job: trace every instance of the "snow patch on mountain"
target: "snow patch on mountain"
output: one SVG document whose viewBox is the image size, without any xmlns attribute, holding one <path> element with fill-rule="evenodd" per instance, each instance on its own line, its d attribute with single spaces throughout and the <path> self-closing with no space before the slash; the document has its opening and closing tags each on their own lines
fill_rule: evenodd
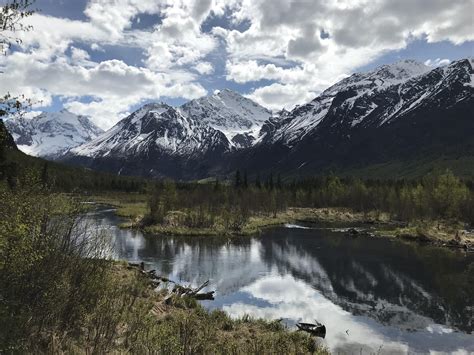
<svg viewBox="0 0 474 355">
<path fill-rule="evenodd" d="M 470 73 L 466 77 L 458 78 L 472 72 L 472 59 L 458 61 L 435 69 L 414 60 L 404 60 L 391 64 L 382 66 L 367 72 L 353 74 L 330 87 L 308 104 L 296 107 L 283 118 L 272 132 L 267 132 L 264 137 L 259 140 L 260 144 L 274 143 L 279 142 L 289 147 L 293 146 L 317 128 L 329 114 L 343 119 L 339 122 L 331 122 L 331 126 L 346 125 L 350 128 L 354 128 L 377 116 L 379 126 L 391 121 L 424 103 L 427 99 L 432 98 L 452 83 L 461 80 L 466 86 L 470 86 L 473 80 Z M 465 99 L 464 95 L 457 100 Z"/>
<path fill-rule="evenodd" d="M 179 110 L 184 116 L 191 117 L 198 121 L 224 133 L 227 138 L 232 145 L 239 147 L 239 143 L 235 143 L 234 137 L 238 135 L 248 135 L 252 139 L 256 139 L 261 128 L 265 121 L 269 119 L 272 115 L 271 111 L 263 107 L 251 100 L 229 89 L 225 89 L 212 95 L 191 101 L 181 106 Z"/>
<path fill-rule="evenodd" d="M 71 150 L 72 155 L 94 158 L 111 156 L 116 157 L 125 157 L 139 155 L 146 155 L 158 150 L 167 155 L 184 156 L 196 153 L 203 154 L 219 145 L 225 149 L 231 146 L 223 134 L 205 124 L 183 114 L 180 110 L 165 104 L 150 104 L 143 107 L 122 120 L 109 130 L 92 141 Z"/>
<path fill-rule="evenodd" d="M 12 134 L 19 149 L 25 153 L 30 155 L 53 159 L 59 156 L 71 148 L 80 145 L 93 139 L 104 131 L 93 124 L 87 117 L 76 115 L 66 110 L 58 112 L 45 112 L 31 119 L 27 119 L 22 117 L 6 120 L 5 125 Z"/>
</svg>

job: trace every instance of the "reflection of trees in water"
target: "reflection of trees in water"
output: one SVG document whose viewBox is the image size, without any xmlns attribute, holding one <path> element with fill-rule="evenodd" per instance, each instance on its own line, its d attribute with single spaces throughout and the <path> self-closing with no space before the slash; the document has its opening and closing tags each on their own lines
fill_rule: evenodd
<svg viewBox="0 0 474 355">
<path fill-rule="evenodd" d="M 383 323 L 419 329 L 425 326 L 428 316 L 438 323 L 450 325 L 469 332 L 473 330 L 473 309 L 469 308 L 474 300 L 474 257 L 460 255 L 450 250 L 412 244 L 393 243 L 387 240 L 362 238 L 352 239 L 336 234 L 326 238 L 321 235 L 324 231 L 293 229 L 275 229 L 267 232 L 260 238 L 248 238 L 226 239 L 219 237 L 181 237 L 165 238 L 149 236 L 145 237 L 136 231 L 114 229 L 115 244 L 122 257 L 132 258 L 136 257 L 149 262 L 163 274 L 173 275 L 176 279 L 197 283 L 211 279 L 214 287 L 222 294 L 232 293 L 250 284 L 266 272 L 275 267 L 283 274 L 289 273 L 316 288 L 330 300 L 354 314 L 367 315 Z M 105 225 L 114 225 L 119 222 L 112 212 L 106 221 L 96 221 Z"/>
<path fill-rule="evenodd" d="M 326 239 L 315 234 L 324 232 L 281 229 L 270 232 L 261 238 L 262 246 L 262 258 L 269 265 L 276 265 L 281 273 L 288 273 L 310 284 L 335 303 L 354 314 L 366 315 L 376 319 L 381 323 L 394 325 L 408 329 L 421 329 L 427 326 L 430 318 L 438 323 L 452 326 L 465 331 L 472 331 L 472 312 L 470 308 L 473 298 L 473 283 L 468 279 L 469 275 L 467 271 L 468 260 L 449 250 L 390 242 L 386 240 L 350 239 L 344 236 L 333 234 Z"/>
</svg>

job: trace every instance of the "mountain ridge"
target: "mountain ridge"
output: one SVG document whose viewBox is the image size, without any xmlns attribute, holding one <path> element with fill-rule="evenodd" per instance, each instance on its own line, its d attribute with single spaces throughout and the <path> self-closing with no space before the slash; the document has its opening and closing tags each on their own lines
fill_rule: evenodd
<svg viewBox="0 0 474 355">
<path fill-rule="evenodd" d="M 88 142 L 73 148 L 59 159 L 63 161 L 122 174 L 136 174 L 155 177 L 169 177 L 181 179 L 197 179 L 215 175 L 226 175 L 237 169 L 246 169 L 253 172 L 277 171 L 286 174 L 312 174 L 335 169 L 354 169 L 370 164 L 380 164 L 387 160 L 401 160 L 422 154 L 428 155 L 445 151 L 460 155 L 474 134 L 472 115 L 473 79 L 472 59 L 463 59 L 442 67 L 432 68 L 412 60 L 404 60 L 382 66 L 363 73 L 356 73 L 334 84 L 308 103 L 276 114 L 233 91 L 226 89 L 175 107 L 162 103 L 147 104 L 122 120 L 109 130 Z M 450 121 L 451 117 L 458 117 L 454 123 Z"/>
<path fill-rule="evenodd" d="M 4 123 L 14 138 L 17 145 L 20 150 L 30 155 L 53 159 L 57 158 L 71 148 L 84 143 L 96 137 L 104 131 L 94 124 L 85 116 L 76 115 L 65 109 L 58 112 L 44 112 L 30 119 L 22 117 L 11 118 Z"/>
</svg>

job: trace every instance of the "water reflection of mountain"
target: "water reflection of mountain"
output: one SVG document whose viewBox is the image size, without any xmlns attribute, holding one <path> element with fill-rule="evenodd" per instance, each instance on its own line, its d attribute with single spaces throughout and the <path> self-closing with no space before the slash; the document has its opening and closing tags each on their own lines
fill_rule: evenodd
<svg viewBox="0 0 474 355">
<path fill-rule="evenodd" d="M 474 262 L 474 258 L 460 255 L 448 250 L 397 243 L 384 240 L 351 239 L 334 233 L 312 230 L 290 229 L 277 229 L 268 232 L 266 236 L 261 238 L 262 248 L 262 259 L 269 265 L 276 265 L 282 274 L 289 273 L 311 285 L 332 301 L 353 314 L 366 315 L 383 324 L 396 326 L 403 329 L 425 329 L 433 320 L 437 323 L 451 326 L 466 332 L 472 332 L 472 306 L 474 298 L 474 284 L 469 280 L 468 265 Z M 323 233 L 332 235 L 324 237 Z"/>
<path fill-rule="evenodd" d="M 405 330 L 426 328 L 434 323 L 448 325 L 466 332 L 472 332 L 474 288 L 473 274 L 469 269 L 474 270 L 474 256 L 463 256 L 448 250 L 397 243 L 379 239 L 350 239 L 342 235 L 321 230 L 287 229 L 275 229 L 267 232 L 259 238 L 224 239 L 220 238 L 168 238 L 146 237 L 135 231 L 121 230 L 113 226 L 119 222 L 112 212 L 100 215 L 100 224 L 111 226 L 117 257 L 145 261 L 148 268 L 154 268 L 174 280 L 199 284 L 209 279 L 212 288 L 217 290 L 219 299 L 232 295 L 266 275 L 277 273 L 281 275 L 291 274 L 295 279 L 303 281 L 351 314 L 366 316 L 386 325 L 391 325 Z"/>
</svg>

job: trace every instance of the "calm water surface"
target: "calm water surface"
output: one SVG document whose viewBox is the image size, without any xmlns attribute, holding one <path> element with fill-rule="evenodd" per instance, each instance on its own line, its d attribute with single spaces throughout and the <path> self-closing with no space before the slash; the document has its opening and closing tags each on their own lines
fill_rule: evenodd
<svg viewBox="0 0 474 355">
<path fill-rule="evenodd" d="M 300 321 L 312 322 L 317 320 L 327 326 L 327 336 L 323 342 L 335 353 L 345 354 L 376 353 L 391 354 L 404 353 L 449 353 L 474 354 L 473 318 L 474 302 L 474 255 L 440 248 L 403 243 L 381 239 L 349 238 L 338 232 L 316 226 L 294 226 L 269 230 L 258 237 L 237 239 L 190 237 L 161 237 L 147 236 L 138 231 L 120 230 L 116 225 L 121 222 L 112 209 L 100 208 L 95 212 L 88 214 L 87 218 L 108 231 L 114 246 L 114 257 L 134 261 L 144 261 L 147 269 L 153 269 L 175 281 L 196 286 L 210 279 L 210 290 L 216 290 L 216 300 L 203 302 L 204 306 L 210 309 L 221 308 L 235 318 L 245 314 L 272 319 L 282 318 L 289 327 Z"/>
</svg>

